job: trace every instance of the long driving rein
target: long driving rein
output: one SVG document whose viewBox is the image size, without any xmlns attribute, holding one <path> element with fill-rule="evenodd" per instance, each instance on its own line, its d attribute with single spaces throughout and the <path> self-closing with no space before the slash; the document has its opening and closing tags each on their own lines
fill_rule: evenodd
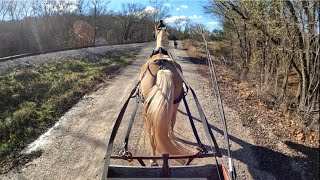
<svg viewBox="0 0 320 180">
<path fill-rule="evenodd" d="M 198 134 L 193 121 L 193 117 L 190 111 L 185 97 L 189 89 L 193 97 L 200 116 L 200 119 L 204 128 L 206 135 L 210 145 L 211 150 L 214 154 L 214 158 L 215 156 L 222 157 L 219 147 L 215 139 L 211 129 L 207 120 L 205 116 L 202 108 L 196 95 L 194 91 L 186 82 L 183 76 L 181 71 L 177 68 L 171 54 L 164 48 L 160 47 L 157 51 L 154 50 L 150 56 L 151 57 L 160 53 L 161 54 L 167 55 L 171 58 L 160 58 L 151 63 L 148 64 L 148 67 L 152 64 L 157 64 L 159 67 L 159 69 L 166 68 L 166 64 L 169 64 L 174 67 L 177 71 L 182 80 L 185 85 L 186 91 L 182 90 L 180 97 L 173 102 L 178 103 L 182 100 L 184 102 L 189 120 L 191 124 L 193 133 L 197 141 L 199 153 L 202 154 L 206 154 L 208 151 L 204 145 L 201 141 Z M 107 179 L 111 156 L 112 150 L 113 150 L 114 140 L 130 100 L 133 98 L 137 98 L 135 105 L 134 111 L 132 112 L 127 131 L 125 138 L 124 145 L 122 149 L 119 153 L 120 156 L 125 158 L 129 161 L 133 161 L 133 155 L 128 149 L 129 137 L 134 120 L 138 109 L 138 105 L 141 100 L 142 96 L 139 90 L 141 82 L 149 68 L 145 69 L 141 78 L 132 90 L 126 101 L 121 109 L 115 122 L 114 123 L 112 131 L 110 135 L 107 151 L 106 155 L 104 159 L 104 166 L 103 173 L 101 179 Z M 145 165 L 140 158 L 139 163 L 145 166 Z M 187 165 L 191 163 L 192 159 L 188 160 Z M 217 160 L 215 157 L 216 164 L 218 164 Z M 173 63 L 168 63 L 170 61 Z"/>
</svg>

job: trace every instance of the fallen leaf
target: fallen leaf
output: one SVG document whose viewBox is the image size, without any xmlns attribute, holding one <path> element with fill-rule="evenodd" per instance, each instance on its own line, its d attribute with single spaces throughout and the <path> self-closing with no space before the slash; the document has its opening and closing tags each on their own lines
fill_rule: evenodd
<svg viewBox="0 0 320 180">
<path fill-rule="evenodd" d="M 304 134 L 302 133 L 300 133 L 296 135 L 296 140 L 300 141 L 304 139 Z"/>
<path fill-rule="evenodd" d="M 311 142 L 315 142 L 317 138 L 316 139 L 316 134 L 314 132 L 310 134 L 312 135 L 309 136 L 309 138 Z"/>
</svg>

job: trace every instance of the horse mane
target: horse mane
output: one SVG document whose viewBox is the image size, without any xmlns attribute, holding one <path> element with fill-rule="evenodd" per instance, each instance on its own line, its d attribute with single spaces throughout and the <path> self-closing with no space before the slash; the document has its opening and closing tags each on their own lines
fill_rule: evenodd
<svg viewBox="0 0 320 180">
<path fill-rule="evenodd" d="M 156 42 L 157 46 L 156 49 L 160 47 L 167 48 L 168 48 L 169 42 L 168 36 L 169 34 L 167 32 L 167 28 L 165 27 L 159 27 L 161 28 L 156 28 Z"/>
</svg>

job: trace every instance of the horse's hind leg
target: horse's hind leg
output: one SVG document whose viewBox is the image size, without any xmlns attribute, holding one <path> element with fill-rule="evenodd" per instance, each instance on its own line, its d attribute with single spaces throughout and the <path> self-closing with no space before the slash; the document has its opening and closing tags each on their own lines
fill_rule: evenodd
<svg viewBox="0 0 320 180">
<path fill-rule="evenodd" d="M 148 128 L 149 132 L 148 131 L 150 143 L 152 151 L 151 154 L 151 156 L 156 156 L 156 148 L 154 140 L 155 139 L 151 137 L 153 137 L 152 135 L 151 128 Z M 151 166 L 158 166 L 158 164 L 156 160 L 152 159 L 150 159 L 150 162 Z M 150 125 L 147 120 L 147 126 L 151 126 Z"/>
<path fill-rule="evenodd" d="M 151 166 L 159 166 L 156 160 L 155 159 L 152 159 L 150 160 Z M 156 151 L 154 147 L 152 147 L 152 156 L 154 157 L 156 155 Z"/>
</svg>

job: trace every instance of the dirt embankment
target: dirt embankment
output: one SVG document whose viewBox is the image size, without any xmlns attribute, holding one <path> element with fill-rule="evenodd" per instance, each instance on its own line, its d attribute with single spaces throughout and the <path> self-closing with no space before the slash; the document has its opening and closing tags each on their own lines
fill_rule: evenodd
<svg viewBox="0 0 320 180">
<path fill-rule="evenodd" d="M 319 132 L 314 132 L 307 134 L 303 134 L 303 130 L 289 114 L 275 108 L 259 98 L 260 96 L 256 86 L 241 82 L 237 73 L 231 68 L 224 65 L 222 61 L 219 61 L 214 57 L 222 97 L 227 107 L 231 107 L 239 114 L 240 125 L 245 127 L 248 131 L 249 136 L 252 137 L 253 143 L 246 142 L 244 147 L 249 148 L 253 153 L 255 157 L 255 163 L 248 165 L 250 171 L 257 169 L 272 175 L 277 179 L 319 179 Z M 211 78 L 206 65 L 200 65 L 198 70 L 204 77 Z M 197 62 L 204 63 L 205 59 L 192 56 L 193 62 Z M 233 152 L 235 159 L 241 153 L 245 152 L 245 148 Z M 258 174 L 252 173 L 254 179 L 269 179 Z M 246 162 L 251 158 L 246 157 L 242 160 Z M 195 54 L 189 51 L 190 55 Z"/>
</svg>

